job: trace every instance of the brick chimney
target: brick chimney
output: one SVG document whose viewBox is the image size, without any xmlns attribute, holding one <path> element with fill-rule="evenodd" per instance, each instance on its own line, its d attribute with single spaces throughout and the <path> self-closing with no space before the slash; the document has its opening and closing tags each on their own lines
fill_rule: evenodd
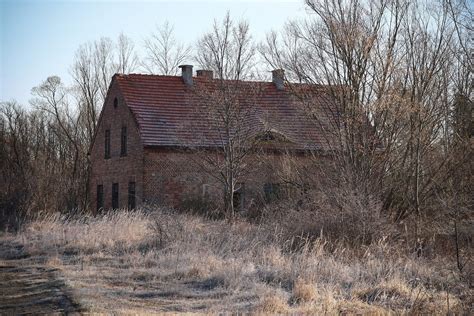
<svg viewBox="0 0 474 316">
<path fill-rule="evenodd" d="M 208 79 L 213 79 L 213 71 L 211 70 L 198 70 L 196 71 L 197 77 L 202 77 Z"/>
<path fill-rule="evenodd" d="M 276 69 L 272 71 L 272 81 L 275 85 L 278 90 L 284 90 L 284 70 L 282 69 Z"/>
<path fill-rule="evenodd" d="M 191 86 L 193 85 L 193 66 L 191 65 L 180 65 L 179 68 L 181 68 L 182 72 L 182 76 L 183 80 L 186 85 Z"/>
</svg>

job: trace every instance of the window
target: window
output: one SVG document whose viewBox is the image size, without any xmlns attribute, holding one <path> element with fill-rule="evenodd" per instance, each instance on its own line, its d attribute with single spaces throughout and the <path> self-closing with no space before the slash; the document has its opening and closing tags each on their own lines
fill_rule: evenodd
<svg viewBox="0 0 474 316">
<path fill-rule="evenodd" d="M 114 108 L 117 108 L 118 106 L 118 99 L 116 98 L 114 98 Z"/>
<path fill-rule="evenodd" d="M 268 203 L 276 200 L 280 198 L 281 192 L 281 188 L 280 184 L 276 183 L 265 183 L 264 186 L 264 193 L 265 201 Z"/>
<path fill-rule="evenodd" d="M 112 209 L 118 209 L 119 207 L 119 184 L 117 183 L 113 183 L 112 186 Z"/>
<path fill-rule="evenodd" d="M 127 127 L 123 126 L 121 130 L 121 156 L 126 156 L 127 154 Z"/>
<path fill-rule="evenodd" d="M 209 199 L 209 184 L 203 184 L 202 187 L 202 198 L 205 200 Z"/>
<path fill-rule="evenodd" d="M 243 210 L 244 204 L 244 199 L 245 187 L 244 183 L 237 183 L 236 186 L 233 196 L 233 201 L 234 209 L 235 211 L 239 211 Z"/>
<path fill-rule="evenodd" d="M 103 185 L 97 185 L 97 211 L 101 211 L 104 207 L 104 196 Z"/>
<path fill-rule="evenodd" d="M 265 132 L 265 133 L 259 136 L 259 140 L 264 141 L 271 141 L 275 140 L 275 135 L 273 133 L 269 132 Z"/>
<path fill-rule="evenodd" d="M 279 132 L 272 130 L 268 131 L 266 131 L 257 135 L 256 138 L 256 140 L 263 142 L 270 142 L 274 141 L 281 142 L 287 142 L 289 141 L 287 137 L 283 134 Z"/>
<path fill-rule="evenodd" d="M 128 191 L 128 208 L 131 209 L 135 209 L 136 205 L 136 195 L 135 182 L 129 182 Z"/>
<path fill-rule="evenodd" d="M 105 148 L 104 157 L 105 159 L 109 159 L 110 157 L 110 130 L 106 130 L 105 133 L 105 145 L 104 150 Z"/>
</svg>

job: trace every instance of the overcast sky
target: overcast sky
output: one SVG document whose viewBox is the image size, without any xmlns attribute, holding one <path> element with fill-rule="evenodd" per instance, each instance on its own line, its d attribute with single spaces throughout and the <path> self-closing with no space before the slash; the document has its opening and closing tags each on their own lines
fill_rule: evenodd
<svg viewBox="0 0 474 316">
<path fill-rule="evenodd" d="M 115 39 L 122 32 L 132 38 L 140 54 L 144 40 L 156 26 L 167 20 L 174 26 L 176 38 L 183 42 L 193 44 L 202 33 L 210 29 L 214 19 L 222 19 L 228 9 L 234 19 L 245 19 L 249 22 L 254 39 L 262 39 L 268 31 L 280 29 L 288 19 L 304 15 L 303 0 L 213 0 L 203 1 L 181 0 L 116 1 L 104 0 L 88 1 L 0 0 L 0 101 L 16 100 L 25 106 L 31 97 L 30 90 L 50 75 L 59 75 L 66 83 L 70 83 L 69 71 L 75 52 L 80 44 L 98 39 L 103 36 Z"/>
</svg>

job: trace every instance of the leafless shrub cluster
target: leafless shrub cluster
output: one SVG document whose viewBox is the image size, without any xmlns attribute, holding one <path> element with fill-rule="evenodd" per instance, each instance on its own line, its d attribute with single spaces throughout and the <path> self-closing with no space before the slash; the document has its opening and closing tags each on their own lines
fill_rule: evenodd
<svg viewBox="0 0 474 316">
<path fill-rule="evenodd" d="M 58 77 L 51 77 L 34 91 L 42 97 L 38 102 L 38 108 L 31 111 L 24 110 L 14 102 L 2 104 L 0 111 L 2 123 L 1 143 L 2 185 L 1 199 L 2 219 L 7 219 L 12 216 L 20 217 L 31 211 L 44 210 L 60 210 L 67 209 L 71 210 L 84 207 L 86 198 L 87 166 L 86 161 L 87 143 L 83 139 L 82 130 L 77 128 L 77 121 L 71 119 L 71 113 L 66 104 L 64 88 Z"/>
<path fill-rule="evenodd" d="M 282 232 L 286 238 L 294 238 L 295 246 L 306 239 L 327 238 L 333 241 L 339 241 L 356 248 L 362 245 L 370 244 L 374 240 L 393 235 L 394 231 L 391 223 L 381 214 L 381 204 L 378 198 L 364 198 L 361 192 L 346 190 L 342 188 L 331 189 L 331 196 L 327 196 L 328 191 L 313 191 L 306 193 L 311 196 L 298 203 L 292 200 L 288 201 L 282 201 L 264 207 L 259 221 L 269 223 L 281 228 Z"/>
</svg>

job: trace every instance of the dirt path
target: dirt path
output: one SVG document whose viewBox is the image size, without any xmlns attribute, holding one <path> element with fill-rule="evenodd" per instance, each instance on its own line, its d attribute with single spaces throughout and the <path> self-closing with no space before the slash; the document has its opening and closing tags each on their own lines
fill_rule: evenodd
<svg viewBox="0 0 474 316">
<path fill-rule="evenodd" d="M 79 306 L 71 299 L 72 295 L 67 288 L 64 282 L 60 277 L 57 269 L 52 268 L 45 266 L 43 258 L 33 258 L 25 254 L 21 246 L 7 241 L 0 241 L 0 314 L 4 315 L 19 314 L 42 314 L 63 313 L 72 314 L 80 312 Z"/>
</svg>

